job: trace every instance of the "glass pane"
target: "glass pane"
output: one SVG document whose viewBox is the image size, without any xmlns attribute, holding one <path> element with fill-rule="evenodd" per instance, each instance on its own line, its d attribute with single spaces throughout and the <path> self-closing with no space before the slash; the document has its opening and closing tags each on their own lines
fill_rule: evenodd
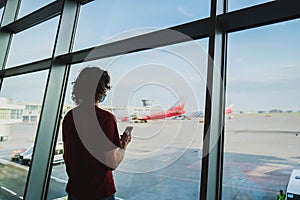
<svg viewBox="0 0 300 200">
<path fill-rule="evenodd" d="M 135 0 L 119 1 L 113 0 L 111 1 L 94 1 L 83 6 L 80 15 L 74 50 L 82 49 L 93 46 L 99 45 L 111 41 L 111 37 L 122 33 L 122 38 L 126 38 L 163 28 L 169 27 L 201 19 L 209 16 L 209 7 L 210 5 L 209 0 L 202 0 L 200 1 L 196 0 L 184 1 L 176 0 L 154 1 L 141 1 Z"/>
<path fill-rule="evenodd" d="M 9 54 L 6 68 L 10 68 L 10 67 L 27 63 L 51 57 L 54 45 L 57 28 L 58 22 L 58 17 L 50 20 L 19 33 L 13 36 L 13 38 Z"/>
<path fill-rule="evenodd" d="M 228 11 L 238 10 L 241 9 L 257 5 L 262 4 L 268 2 L 275 1 L 273 0 L 253 0 L 249 1 L 233 0 L 228 0 Z"/>
<path fill-rule="evenodd" d="M 18 18 L 20 18 L 35 11 L 36 10 L 40 9 L 40 8 L 45 6 L 50 3 L 54 1 L 55 0 L 41 0 L 37 1 L 27 0 L 22 0 L 21 3 L 21 5 L 19 13 Z"/>
<path fill-rule="evenodd" d="M 21 199 L 23 198 L 24 191 L 32 154 L 32 148 L 35 140 L 38 122 L 47 78 L 48 71 L 39 72 L 9 78 L 5 78 L 2 87 L 0 94 L 0 186 L 0 199 L 10 200 Z"/>
<path fill-rule="evenodd" d="M 5 9 L 1 8 L 0 9 L 0 23 L 2 20 L 3 10 Z"/>
<path fill-rule="evenodd" d="M 227 102 L 234 104 L 233 113 L 226 116 L 226 133 L 223 185 L 223 199 L 275 199 L 282 189 L 284 193 L 293 169 L 300 169 L 299 157 L 300 151 L 300 140 L 299 136 L 300 122 L 300 53 L 299 48 L 300 20 L 292 21 L 230 34 L 228 44 L 228 75 Z"/>
<path fill-rule="evenodd" d="M 132 137 L 132 142 L 129 144 L 125 158 L 121 164 L 113 173 L 117 191 L 116 196 L 121 199 L 199 199 L 201 161 L 202 151 L 203 111 L 204 107 L 207 57 L 207 39 L 198 41 L 188 42 L 157 49 L 149 50 L 132 54 L 73 65 L 71 69 L 65 100 L 64 114 L 75 106 L 71 99 L 72 87 L 71 83 L 75 80 L 81 70 L 87 66 L 100 66 L 109 72 L 111 79 L 111 90 L 107 92 L 107 96 L 104 102 L 99 104 L 99 107 L 113 113 L 116 117 L 119 134 L 122 134 L 127 126 L 133 126 Z M 67 196 L 65 189 L 68 178 L 64 164 L 53 166 L 48 196 L 48 200 Z M 180 112 L 182 108 L 173 106 L 179 106 L 178 99 L 183 106 L 184 114 Z M 142 118 L 149 115 L 150 119 Z M 58 140 L 61 141 L 61 132 Z M 172 114 L 166 117 L 167 113 Z"/>
</svg>

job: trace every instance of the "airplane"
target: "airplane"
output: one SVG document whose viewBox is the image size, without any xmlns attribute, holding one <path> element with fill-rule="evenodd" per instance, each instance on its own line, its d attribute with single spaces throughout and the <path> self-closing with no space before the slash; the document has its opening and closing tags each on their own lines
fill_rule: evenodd
<svg viewBox="0 0 300 200">
<path fill-rule="evenodd" d="M 145 123 L 149 120 L 153 120 L 162 119 L 178 116 L 179 116 L 185 113 L 184 107 L 185 105 L 184 101 L 184 97 L 181 97 L 172 107 L 165 111 L 139 117 L 135 115 L 133 115 L 130 117 L 124 117 L 120 120 L 125 121 L 131 121 L 136 123 L 140 122 Z"/>
<path fill-rule="evenodd" d="M 151 115 L 147 115 L 139 117 L 136 115 L 132 115 L 129 117 L 124 117 L 120 120 L 124 122 L 129 121 L 137 123 L 145 123 L 149 120 L 153 120 L 162 119 L 179 116 L 180 116 L 186 113 L 185 112 L 184 108 L 185 104 L 184 102 L 185 98 L 183 97 L 181 97 L 173 106 L 166 111 L 162 112 L 159 112 Z M 230 104 L 225 110 L 225 114 L 229 114 L 232 113 L 233 104 Z M 234 117 L 232 116 L 228 117 L 231 119 Z"/>
<path fill-rule="evenodd" d="M 232 113 L 233 104 L 230 104 L 225 110 L 225 114 L 229 114 Z"/>
<path fill-rule="evenodd" d="M 233 112 L 232 107 L 233 109 L 233 104 L 230 104 L 229 106 L 225 108 L 225 113 L 226 115 L 232 113 Z M 194 117 L 204 117 L 204 112 L 200 111 L 196 112 L 193 112 L 192 115 Z"/>
<path fill-rule="evenodd" d="M 225 110 L 225 115 L 232 113 L 233 104 L 230 104 Z M 231 114 L 228 118 L 229 120 L 230 118 L 230 120 L 234 118 L 233 114 L 232 116 Z"/>
<path fill-rule="evenodd" d="M 193 115 L 195 117 L 200 117 L 200 118 L 199 122 L 202 123 L 204 123 L 204 113 L 202 112 L 194 112 Z M 230 104 L 229 106 L 225 108 L 225 115 L 231 114 L 233 111 L 232 108 L 233 108 L 233 104 Z M 231 115 L 227 118 L 229 119 L 233 119 L 234 117 Z"/>
</svg>

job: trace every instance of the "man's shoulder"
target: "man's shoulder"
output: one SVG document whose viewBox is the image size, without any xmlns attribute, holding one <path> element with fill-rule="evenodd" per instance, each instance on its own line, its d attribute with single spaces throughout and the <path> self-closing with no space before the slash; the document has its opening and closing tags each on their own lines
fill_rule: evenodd
<svg viewBox="0 0 300 200">
<path fill-rule="evenodd" d="M 105 118 L 110 119 L 114 119 L 115 121 L 115 116 L 110 112 L 101 108 L 97 107 L 96 106 L 96 110 L 97 114 L 98 114 Z"/>
<path fill-rule="evenodd" d="M 64 116 L 63 118 L 63 122 L 67 121 L 73 118 L 72 111 L 74 110 L 72 109 L 68 111 L 67 112 Z"/>
<path fill-rule="evenodd" d="M 105 116 L 109 116 L 110 117 L 115 116 L 110 112 L 108 111 L 98 107 L 96 107 L 96 111 L 101 114 Z"/>
</svg>

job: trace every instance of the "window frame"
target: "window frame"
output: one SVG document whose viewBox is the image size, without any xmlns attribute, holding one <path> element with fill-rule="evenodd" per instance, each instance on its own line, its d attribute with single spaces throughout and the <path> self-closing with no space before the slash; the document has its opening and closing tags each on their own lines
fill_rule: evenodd
<svg viewBox="0 0 300 200">
<path fill-rule="evenodd" d="M 224 145 L 224 113 L 226 82 L 227 33 L 235 32 L 300 18 L 300 0 L 274 1 L 238 10 L 227 12 L 227 0 L 211 0 L 211 6 L 210 17 L 134 37 L 74 52 L 72 50 L 79 15 L 78 14 L 81 6 L 94 0 L 57 0 L 17 20 L 17 16 L 21 0 L 0 0 L 0 8 L 4 7 L 1 24 L 0 46 L 5 48 L 0 49 L 0 88 L 3 78 L 43 70 L 50 69 L 38 130 L 33 159 L 26 185 L 25 198 L 30 199 L 35 198 L 46 199 L 51 171 L 53 155 L 58 132 L 59 121 L 70 67 L 74 64 L 83 62 L 88 54 L 96 49 L 97 56 L 89 57 L 89 60 L 112 57 L 112 56 L 128 54 L 148 49 L 161 47 L 187 41 L 182 38 L 166 37 L 169 29 L 180 32 L 194 40 L 209 37 L 209 54 L 212 59 L 208 63 L 205 115 L 205 126 L 203 136 L 203 152 L 201 175 L 201 199 L 221 199 L 222 189 L 222 176 Z M 14 34 L 51 19 L 57 16 L 61 16 L 56 37 L 55 46 L 51 57 L 11 68 L 5 69 L 6 62 L 12 38 Z M 221 73 L 219 78 L 213 78 L 215 72 L 214 68 L 218 69 Z M 64 21 L 69 17 L 70 21 Z M 41 151 L 42 147 L 47 151 Z"/>
</svg>

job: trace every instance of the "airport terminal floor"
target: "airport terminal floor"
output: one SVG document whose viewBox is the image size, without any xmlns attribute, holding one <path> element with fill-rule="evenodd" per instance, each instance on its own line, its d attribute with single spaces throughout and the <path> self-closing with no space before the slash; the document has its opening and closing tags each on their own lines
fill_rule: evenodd
<svg viewBox="0 0 300 200">
<path fill-rule="evenodd" d="M 66 188 L 69 179 L 64 158 L 66 154 L 62 134 L 62 121 L 67 113 L 75 107 L 73 87 L 78 74 L 86 67 L 98 67 L 109 72 L 111 89 L 105 93 L 105 100 L 96 106 L 114 115 L 119 135 L 132 126 L 131 139 L 122 162 L 113 172 L 116 189 L 115 198 L 119 200 L 172 200 L 176 199 L 199 200 L 269 200 L 281 198 L 288 200 L 300 200 L 300 57 L 299 45 L 300 23 L 300 0 L 273 1 L 269 0 L 237 1 L 233 0 L 151 1 L 126 0 L 122 1 L 68 0 L 0 0 L 0 200 L 59 200 L 68 199 Z M 91 92 L 97 86 L 91 85 Z"/>
</svg>

